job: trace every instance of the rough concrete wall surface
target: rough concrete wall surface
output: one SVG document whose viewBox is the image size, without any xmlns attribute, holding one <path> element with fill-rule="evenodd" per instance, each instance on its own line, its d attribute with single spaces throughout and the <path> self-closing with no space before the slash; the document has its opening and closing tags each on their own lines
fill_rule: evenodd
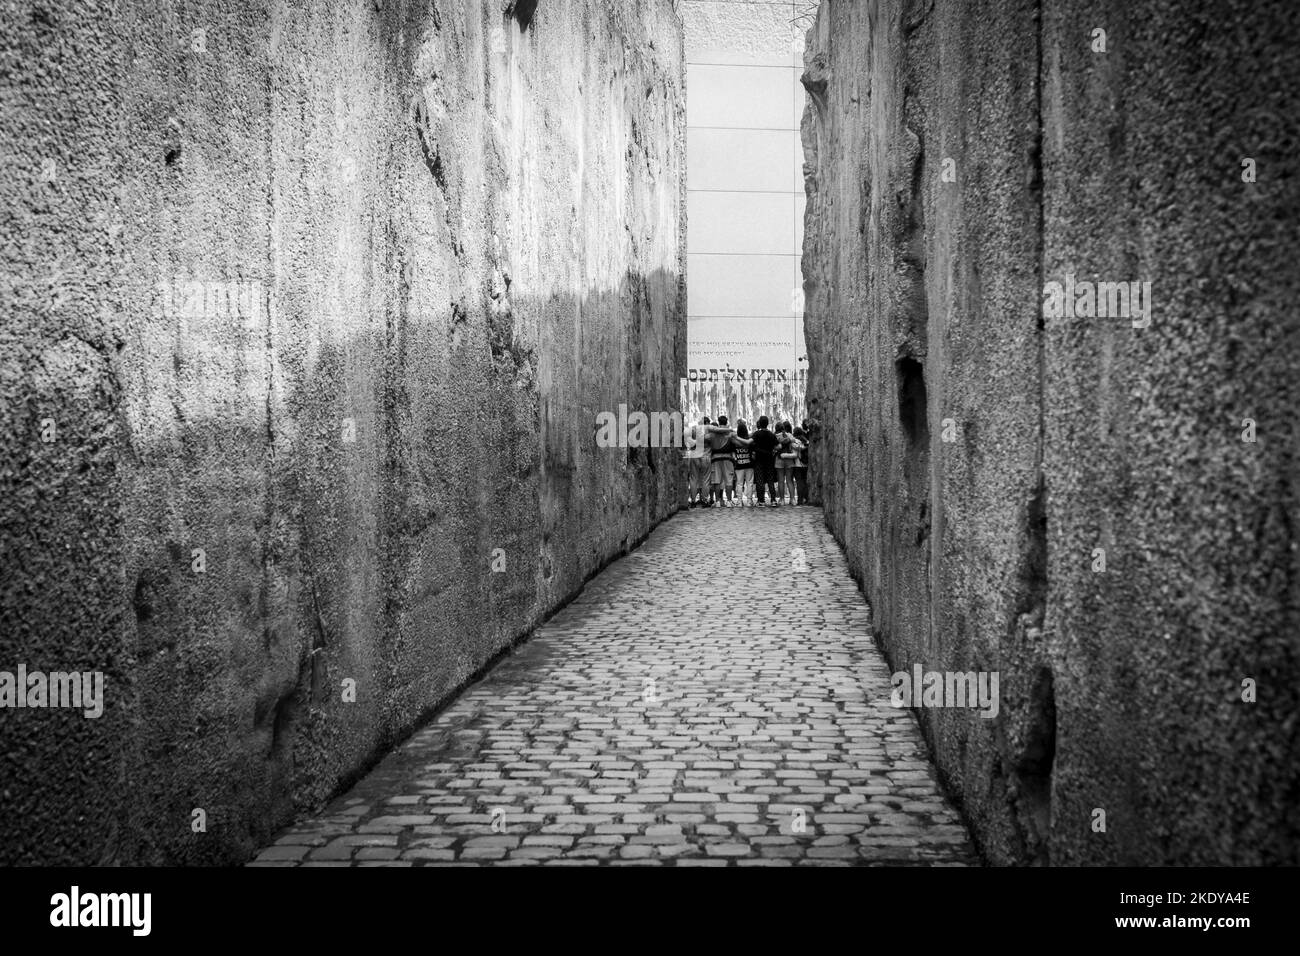
<svg viewBox="0 0 1300 956">
<path fill-rule="evenodd" d="M 5 67 L 3 358 L 3 591 L 0 669 L 103 671 L 105 711 L 97 720 L 67 709 L 0 713 L 0 863 L 238 862 L 298 810 L 317 805 L 674 508 L 678 493 L 676 452 L 595 447 L 598 410 L 673 408 L 685 350 L 683 266 L 684 90 L 681 23 L 668 0 L 286 2 L 233 0 L 180 7 L 125 1 L 5 5 L 0 51 Z"/>
<path fill-rule="evenodd" d="M 963 707 L 918 709 L 940 769 L 992 863 L 1278 864 L 1300 861 L 1297 657 L 1296 426 L 1300 340 L 1293 304 L 1300 285 L 1286 237 L 1299 212 L 1294 157 L 1300 12 L 1292 3 L 927 2 L 824 0 L 807 42 L 805 282 L 811 401 L 822 432 L 811 474 L 872 607 L 876 632 L 897 671 L 997 672 L 1000 704 L 996 718 Z M 1054 315 L 1044 292 L 1072 280 L 1151 283 L 1149 325 L 1136 308 L 1120 318 Z"/>
</svg>

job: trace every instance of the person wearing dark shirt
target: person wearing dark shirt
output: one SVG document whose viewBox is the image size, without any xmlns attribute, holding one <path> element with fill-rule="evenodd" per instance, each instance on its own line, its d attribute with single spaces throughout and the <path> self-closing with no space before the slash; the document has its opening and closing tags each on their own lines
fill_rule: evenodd
<svg viewBox="0 0 1300 956">
<path fill-rule="evenodd" d="M 765 491 L 770 493 L 771 506 L 776 506 L 774 454 L 777 446 L 776 435 L 768 428 L 769 420 L 766 416 L 760 416 L 757 422 L 757 427 L 751 438 L 751 449 L 754 465 L 754 477 L 757 488 L 757 496 L 760 507 L 765 504 Z"/>
<path fill-rule="evenodd" d="M 781 504 L 794 504 L 794 487 L 792 470 L 794 455 L 792 445 L 791 426 L 787 420 L 774 425 L 777 443 L 774 459 L 775 482 L 777 490 L 777 498 Z"/>
</svg>

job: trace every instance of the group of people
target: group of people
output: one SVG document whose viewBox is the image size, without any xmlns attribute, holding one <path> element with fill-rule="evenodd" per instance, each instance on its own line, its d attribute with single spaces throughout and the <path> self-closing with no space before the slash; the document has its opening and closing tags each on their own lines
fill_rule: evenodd
<svg viewBox="0 0 1300 956">
<path fill-rule="evenodd" d="M 688 482 L 688 507 L 777 507 L 783 504 L 808 504 L 808 425 L 796 427 L 784 420 L 770 429 L 768 416 L 760 416 L 752 434 L 744 420 L 738 420 L 734 428 L 728 424 L 727 416 L 721 415 L 714 424 L 705 416 L 699 424 L 690 426 L 684 453 Z"/>
</svg>

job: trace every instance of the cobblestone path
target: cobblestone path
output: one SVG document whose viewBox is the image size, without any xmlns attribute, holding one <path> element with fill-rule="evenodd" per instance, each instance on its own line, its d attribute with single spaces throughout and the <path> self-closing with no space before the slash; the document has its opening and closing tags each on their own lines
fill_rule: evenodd
<svg viewBox="0 0 1300 956">
<path fill-rule="evenodd" d="M 323 813 L 288 829 L 250 865 L 729 865 L 978 864 L 965 830 L 939 789 L 911 712 L 890 707 L 888 667 L 869 636 L 869 612 L 817 508 L 787 507 L 779 509 L 707 509 L 682 513 L 661 525 L 639 549 L 607 568 L 570 604 Z"/>
</svg>

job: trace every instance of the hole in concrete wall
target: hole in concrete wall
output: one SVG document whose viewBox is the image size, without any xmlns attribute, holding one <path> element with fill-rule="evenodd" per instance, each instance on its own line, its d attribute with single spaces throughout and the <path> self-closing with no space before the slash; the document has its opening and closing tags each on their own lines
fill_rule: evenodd
<svg viewBox="0 0 1300 956">
<path fill-rule="evenodd" d="M 179 162 L 181 155 L 181 149 L 179 146 L 168 150 L 165 155 L 165 162 L 167 166 L 175 166 Z"/>
<path fill-rule="evenodd" d="M 447 193 L 447 181 L 438 146 L 433 140 L 429 114 L 423 99 L 418 99 L 415 104 L 415 126 L 420 147 L 425 164 L 436 184 L 442 192 Z"/>
<path fill-rule="evenodd" d="M 1029 615 L 1028 625 L 1041 628 L 1047 595 L 1047 521 L 1045 480 L 1040 472 L 1031 497 L 1026 504 L 1023 534 L 1017 571 L 1017 587 L 1014 609 L 1017 621 L 1022 615 Z"/>
<path fill-rule="evenodd" d="M 506 305 L 499 305 L 490 309 L 488 316 L 488 340 L 491 353 L 494 360 L 502 360 L 512 356 L 514 343 L 513 326 L 513 311 Z"/>
<path fill-rule="evenodd" d="M 1047 863 L 1047 840 L 1050 822 L 1051 800 L 1051 784 L 1056 742 L 1056 716 L 1054 696 L 1054 678 L 1051 670 L 1044 665 L 1036 670 L 1029 692 L 1027 706 L 1027 722 L 1022 752 L 1013 769 L 1016 778 L 1021 816 L 1036 839 L 1030 848 L 1039 863 Z"/>
<path fill-rule="evenodd" d="M 929 442 L 927 414 L 927 400 L 923 366 L 911 356 L 899 359 L 896 364 L 896 371 L 898 386 L 900 423 L 911 447 L 928 448 Z"/>
<path fill-rule="evenodd" d="M 152 619 L 160 583 L 147 571 L 142 571 L 138 577 L 133 599 L 133 605 L 137 621 L 143 623 Z"/>
<path fill-rule="evenodd" d="M 292 742 L 297 708 L 291 692 L 277 701 L 274 707 L 271 728 L 271 736 L 270 753 L 273 758 L 283 756 Z"/>
<path fill-rule="evenodd" d="M 506 9 L 507 16 L 513 17 L 519 25 L 521 32 L 528 30 L 531 25 L 539 0 L 513 0 Z"/>
<path fill-rule="evenodd" d="M 451 337 L 450 348 L 452 352 L 456 351 L 464 344 L 468 317 L 465 309 L 459 302 L 452 302 L 450 326 Z"/>
</svg>

